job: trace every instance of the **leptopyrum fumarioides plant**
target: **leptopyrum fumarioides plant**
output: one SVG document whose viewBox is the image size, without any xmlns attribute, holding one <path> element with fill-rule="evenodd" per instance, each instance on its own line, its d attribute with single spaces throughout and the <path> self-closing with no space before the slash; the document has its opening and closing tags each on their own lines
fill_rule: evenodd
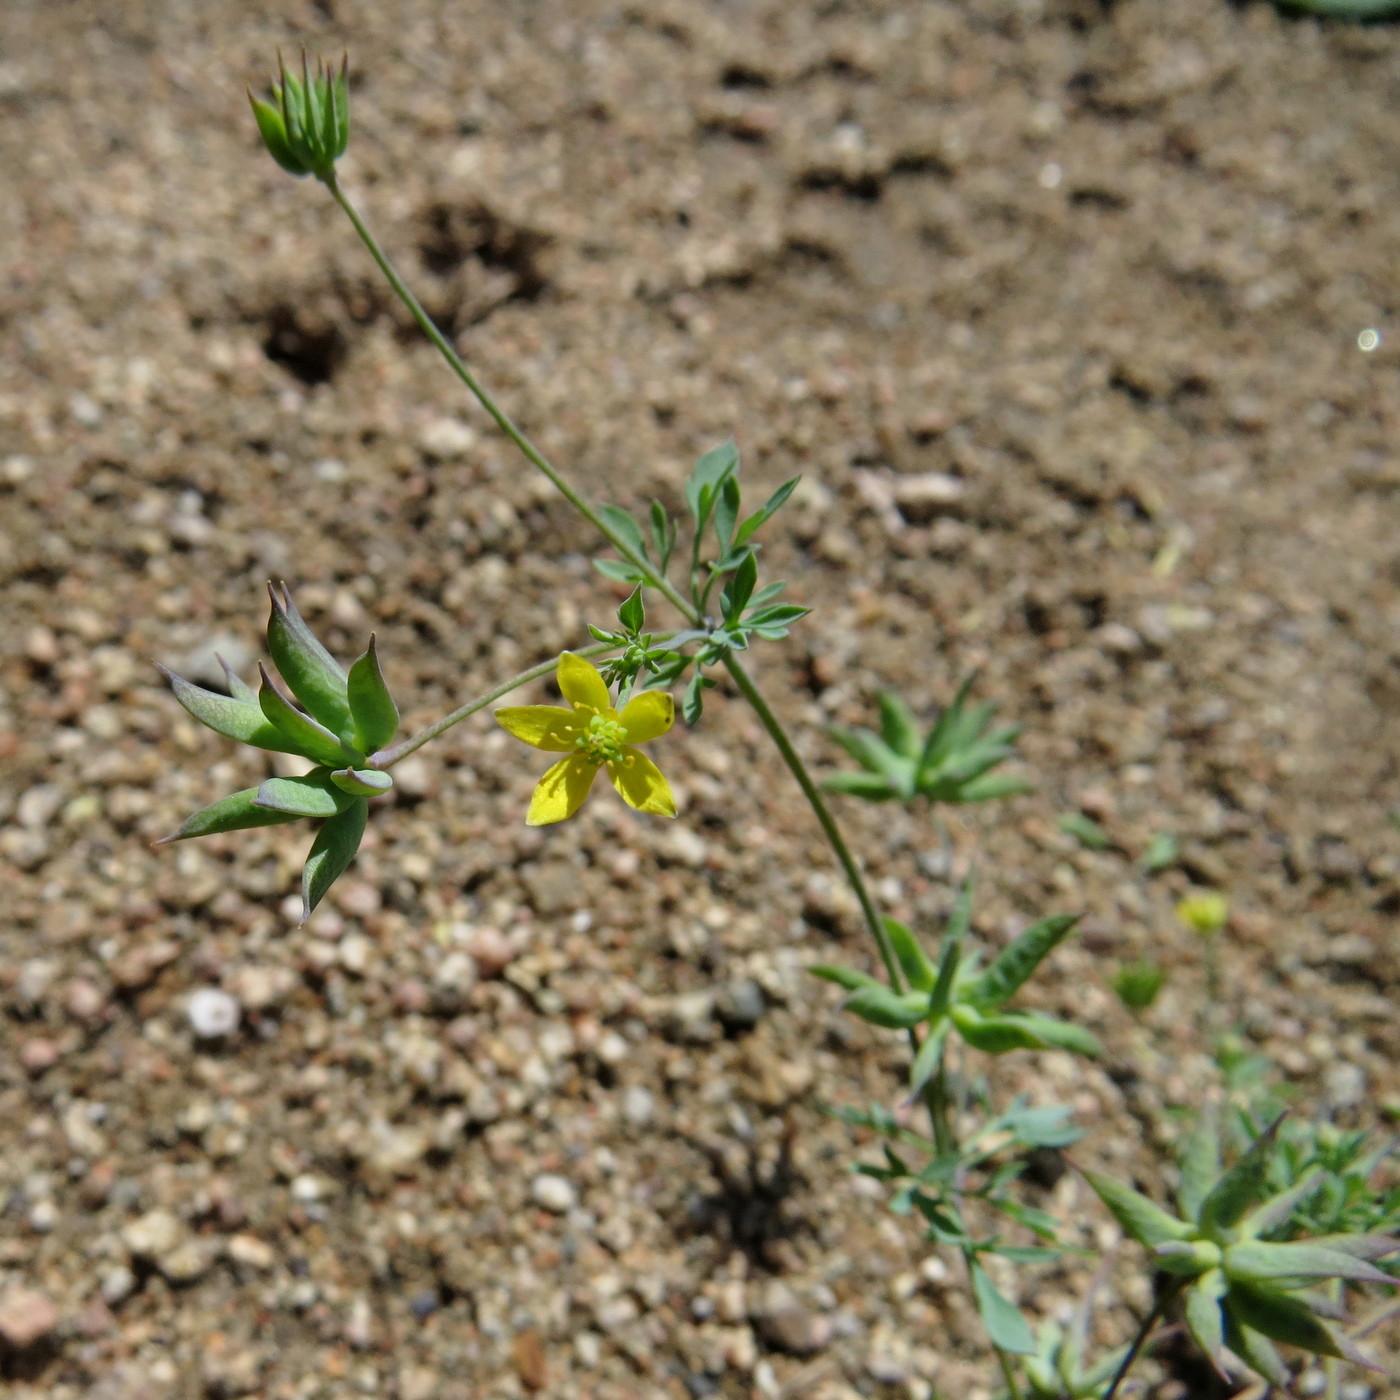
<svg viewBox="0 0 1400 1400">
<path fill-rule="evenodd" d="M 682 519 L 655 501 L 639 516 L 616 504 L 594 504 L 528 439 L 483 387 L 389 262 L 336 177 L 350 137 L 347 72 L 302 62 L 300 77 L 282 70 L 269 99 L 250 98 L 263 144 L 282 168 L 322 183 L 345 214 L 390 285 L 452 371 L 503 433 L 614 551 L 594 562 L 602 575 L 634 586 L 611 627 L 589 626 L 592 643 L 543 661 L 395 744 L 398 715 L 379 670 L 373 643 L 346 673 L 312 635 L 284 588 L 273 587 L 267 645 L 288 695 L 263 667 L 258 693 L 230 672 L 225 696 L 171 676 L 178 700 L 200 721 L 231 739 L 297 756 L 313 765 L 304 777 L 271 779 L 196 812 L 168 841 L 309 817 L 323 820 L 302 876 L 306 917 L 355 855 L 373 797 L 391 787 L 391 767 L 465 718 L 554 671 L 567 706 L 508 706 L 496 712 L 504 729 L 557 758 L 540 780 L 525 820 L 543 826 L 572 816 L 604 770 L 622 799 L 641 812 L 672 818 L 677 810 L 665 777 L 640 746 L 669 732 L 677 704 L 687 725 L 702 720 L 705 694 L 723 673 L 759 719 L 812 811 L 854 892 L 884 975 L 824 964 L 812 971 L 846 990 L 846 1010 L 907 1040 L 911 1067 L 898 1106 L 836 1111 L 882 1140 L 883 1161 L 858 1168 L 890 1186 L 892 1210 L 922 1217 L 931 1241 L 959 1251 L 1009 1397 L 1110 1397 L 1150 1337 L 1155 1311 L 1130 1344 L 1097 1359 L 1088 1356 L 1088 1301 L 1068 1329 L 1045 1322 L 1038 1331 L 990 1276 L 988 1257 L 1032 1266 L 1062 1254 L 1059 1223 L 1020 1192 L 1029 1152 L 1062 1150 L 1080 1137 L 1064 1106 L 1019 1100 L 996 1109 L 980 1058 L 1051 1049 L 1094 1056 L 1100 1045 L 1086 1029 L 1012 1002 L 1076 924 L 1072 914 L 1036 918 L 994 958 L 980 955 L 973 929 L 971 880 L 965 881 L 935 950 L 907 925 L 881 915 L 821 788 L 875 802 L 970 804 L 1013 796 L 1029 785 L 997 770 L 1014 755 L 1018 727 L 996 725 L 994 704 L 970 704 L 970 682 L 960 688 L 926 734 L 903 698 L 881 692 L 879 732 L 837 729 L 832 737 L 860 766 L 817 782 L 742 660 L 754 644 L 783 640 L 808 609 L 780 600 L 785 584 L 761 579 L 761 530 L 793 493 L 793 478 L 746 512 L 736 444 L 728 441 L 702 456 L 685 483 Z M 1311 1161 L 1280 1185 L 1293 1137 L 1271 1126 L 1223 1173 L 1207 1130 L 1197 1133 L 1176 1216 L 1125 1184 L 1091 1174 L 1092 1186 L 1132 1236 L 1153 1251 L 1153 1265 L 1182 1280 L 1189 1331 L 1218 1365 L 1227 1349 L 1271 1379 L 1284 1374 L 1274 1341 L 1330 1357 L 1358 1355 L 1334 1316 L 1342 1287 L 1389 1281 L 1382 1268 L 1400 1205 L 1367 1211 L 1367 1185 L 1357 1186 L 1361 1149 L 1331 1166 Z M 647 630 L 647 600 L 669 607 L 679 623 L 666 631 Z M 1124 1000 L 1146 1006 L 1157 989 L 1140 975 L 1122 986 Z M 1147 868 L 1160 870 L 1176 858 L 1172 838 L 1154 844 Z M 1088 846 L 1100 844 L 1082 823 L 1075 833 Z"/>
</svg>

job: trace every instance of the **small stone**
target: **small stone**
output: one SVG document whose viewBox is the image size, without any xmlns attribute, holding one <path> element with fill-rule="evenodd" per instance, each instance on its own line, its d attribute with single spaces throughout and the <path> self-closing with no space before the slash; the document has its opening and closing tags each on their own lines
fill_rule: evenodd
<svg viewBox="0 0 1400 1400">
<path fill-rule="evenodd" d="M 456 418 L 441 417 L 431 419 L 420 429 L 417 440 L 419 448 L 428 456 L 444 460 L 453 460 L 466 456 L 478 443 L 478 435 L 470 425 Z"/>
<path fill-rule="evenodd" d="M 65 798 L 64 790 L 56 784 L 41 784 L 29 788 L 19 798 L 15 808 L 15 819 L 18 825 L 28 830 L 38 830 L 48 825 L 59 810 Z"/>
<path fill-rule="evenodd" d="M 58 1312 L 46 1294 L 14 1285 L 0 1294 L 0 1335 L 10 1347 L 17 1351 L 22 1351 L 49 1337 L 58 1327 Z"/>
<path fill-rule="evenodd" d="M 719 991 L 715 999 L 715 1013 L 727 1031 L 732 1033 L 750 1030 L 761 1020 L 766 1009 L 766 1001 L 761 987 L 753 979 L 743 979 L 728 984 Z"/>
<path fill-rule="evenodd" d="M 564 1176 L 554 1173 L 542 1173 L 535 1177 L 531 1185 L 531 1198 L 542 1208 L 555 1214 L 563 1214 L 574 1208 L 577 1203 L 577 1192 L 572 1183 Z"/>
<path fill-rule="evenodd" d="M 363 976 L 369 967 L 374 948 L 373 942 L 363 934 L 353 933 L 343 938 L 338 947 L 338 958 L 341 965 L 345 970 L 356 976 Z"/>
<path fill-rule="evenodd" d="M 87 1171 L 79 1184 L 78 1191 L 79 1200 L 86 1209 L 93 1211 L 100 1209 L 108 1200 L 116 1178 L 115 1168 L 112 1162 L 104 1160 L 96 1163 Z"/>
<path fill-rule="evenodd" d="M 195 1035 L 201 1039 L 217 1039 L 233 1033 L 241 1023 L 242 1009 L 238 998 L 219 988 L 206 987 L 198 989 L 190 996 L 187 1007 L 188 1018 Z"/>
<path fill-rule="evenodd" d="M 1095 630 L 1092 637 L 1102 651 L 1110 655 L 1124 657 L 1133 655 L 1142 650 L 1142 638 L 1130 627 L 1122 623 L 1110 622 L 1104 624 Z"/>
<path fill-rule="evenodd" d="M 106 998 L 100 988 L 91 980 L 76 976 L 66 984 L 63 996 L 64 1009 L 75 1019 L 84 1022 L 92 1022 L 102 1014 L 106 1007 Z"/>
<path fill-rule="evenodd" d="M 264 1241 L 251 1234 L 241 1233 L 230 1236 L 224 1248 L 228 1258 L 241 1265 L 261 1271 L 268 1271 L 273 1267 L 276 1257 L 273 1248 Z"/>
<path fill-rule="evenodd" d="M 480 927 L 472 930 L 466 939 L 465 948 L 475 962 L 479 975 L 488 979 L 498 976 L 519 955 L 515 944 L 499 930 L 492 927 Z"/>
<path fill-rule="evenodd" d="M 167 1211 L 157 1209 L 148 1212 L 126 1226 L 121 1233 L 123 1241 L 134 1256 L 143 1259 L 154 1260 L 175 1250 L 181 1243 L 183 1236 L 183 1228 L 178 1220 Z"/>
<path fill-rule="evenodd" d="M 125 1299 L 134 1291 L 137 1281 L 134 1272 L 126 1265 L 118 1265 L 109 1269 L 103 1274 L 100 1284 L 101 1297 L 110 1306 L 116 1306 Z"/>
<path fill-rule="evenodd" d="M 666 1033 L 673 1039 L 687 1043 L 704 1043 L 714 1040 L 718 1032 L 714 1017 L 715 1005 L 714 994 L 708 991 L 698 991 L 680 995 L 671 1000 L 664 1022 Z"/>
<path fill-rule="evenodd" d="M 471 955 L 461 950 L 448 952 L 432 975 L 432 1003 L 439 1014 L 450 1015 L 461 1012 L 465 1007 L 478 978 L 478 964 Z"/>
<path fill-rule="evenodd" d="M 19 1057 L 22 1067 L 31 1075 L 37 1077 L 53 1067 L 60 1058 L 60 1048 L 56 1042 L 44 1037 L 32 1037 L 23 1042 L 20 1048 Z"/>
<path fill-rule="evenodd" d="M 47 1197 L 36 1202 L 29 1211 L 26 1221 L 31 1231 L 40 1234 L 51 1233 L 57 1226 L 59 1217 L 57 1207 L 52 1199 Z"/>
<path fill-rule="evenodd" d="M 756 1320 L 756 1328 L 761 1339 L 771 1348 L 795 1356 L 809 1356 L 824 1349 L 831 1341 L 831 1328 L 828 1320 L 821 1315 L 794 1304 L 764 1315 Z"/>
<path fill-rule="evenodd" d="M 38 667 L 47 668 L 53 666 L 60 656 L 56 634 L 50 628 L 40 625 L 30 629 L 26 636 L 25 645 L 25 656 Z"/>
<path fill-rule="evenodd" d="M 188 1240 L 157 1259 L 157 1265 L 161 1273 L 170 1283 L 187 1284 L 195 1282 L 209 1270 L 219 1252 L 216 1242 L 205 1239 Z"/>
<path fill-rule="evenodd" d="M 898 477 L 891 483 L 894 502 L 904 520 L 912 524 L 927 524 L 939 514 L 947 511 L 958 504 L 966 494 L 966 485 L 961 479 L 945 473 L 930 472 Z"/>
<path fill-rule="evenodd" d="M 652 1093 L 641 1085 L 631 1085 L 624 1093 L 622 1104 L 622 1116 L 632 1126 L 644 1126 L 652 1121 L 655 1111 L 655 1099 Z"/>
<path fill-rule="evenodd" d="M 372 1310 L 368 1301 L 364 1296 L 357 1296 L 351 1303 L 343 1334 L 344 1338 L 348 1345 L 357 1350 L 368 1350 L 374 1343 L 374 1327 Z"/>
<path fill-rule="evenodd" d="M 296 977 L 290 968 L 273 965 L 247 965 L 235 969 L 224 979 L 229 993 L 249 1012 L 262 1012 L 277 1005 L 291 993 L 296 984 Z"/>
<path fill-rule="evenodd" d="M 516 1335 L 511 1345 L 511 1357 L 522 1385 L 529 1391 L 542 1390 L 548 1382 L 548 1366 L 543 1342 L 537 1328 L 528 1328 Z"/>
<path fill-rule="evenodd" d="M 56 965 L 48 959 L 28 959 L 22 966 L 14 988 L 16 1001 L 21 1009 L 27 1012 L 33 1012 L 41 1006 L 55 977 Z"/>
<path fill-rule="evenodd" d="M 429 1139 L 424 1133 L 412 1128 L 394 1126 L 377 1120 L 370 1128 L 370 1144 L 364 1160 L 371 1171 L 386 1176 L 409 1176 L 430 1147 Z"/>
</svg>

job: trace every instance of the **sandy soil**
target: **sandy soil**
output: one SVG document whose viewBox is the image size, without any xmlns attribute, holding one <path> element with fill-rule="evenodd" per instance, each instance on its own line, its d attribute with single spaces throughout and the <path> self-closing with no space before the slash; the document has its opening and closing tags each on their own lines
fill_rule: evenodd
<svg viewBox="0 0 1400 1400">
<path fill-rule="evenodd" d="M 956 1272 L 846 1170 L 864 1147 L 819 1107 L 889 1096 L 899 1047 L 847 1023 L 806 963 L 869 957 L 848 895 L 752 717 L 721 690 L 698 730 L 657 746 L 685 807 L 677 824 L 638 820 L 605 794 L 567 827 L 531 833 L 521 821 L 539 757 L 473 721 L 415 761 L 325 910 L 301 932 L 288 911 L 308 831 L 283 827 L 155 853 L 146 845 L 196 807 L 269 770 L 185 719 L 149 663 L 208 678 L 215 648 L 251 673 L 273 575 L 347 659 L 374 629 L 410 725 L 583 638 L 618 597 L 587 563 L 597 544 L 517 463 L 416 337 L 321 190 L 289 180 L 257 149 L 241 88 L 262 81 L 277 46 L 352 55 L 356 130 L 343 175 L 383 238 L 512 412 L 601 498 L 672 501 L 697 452 L 733 432 L 756 487 L 806 478 L 766 557 L 816 614 L 755 664 L 816 765 L 835 761 L 823 725 L 865 721 L 883 683 L 931 715 L 967 671 L 1020 722 L 1034 795 L 950 824 L 951 872 L 981 862 L 978 936 L 994 947 L 1037 911 L 1084 909 L 1083 938 L 1058 953 L 1038 1001 L 1081 1017 L 1109 1046 L 1101 1065 L 1013 1055 L 995 1065 L 994 1090 L 1072 1102 L 1088 1135 L 1077 1156 L 1159 1186 L 1174 1119 L 1212 1081 L 1196 1022 L 1204 994 L 1198 947 L 1170 912 L 1191 885 L 1224 889 L 1235 911 L 1222 955 L 1230 1015 L 1311 1107 L 1351 1124 L 1397 1113 L 1397 802 L 1396 287 L 1400 280 L 1400 31 L 1326 26 L 1220 0 L 702 3 L 698 0 L 243 4 L 9 0 L 0 16 L 0 586 L 4 587 L 0 721 L 0 1206 L 0 1367 L 18 1398 L 145 1400 L 202 1396 L 908 1397 L 989 1395 L 992 1372 Z M 950 863 L 926 817 L 841 807 L 889 910 L 929 927 L 950 905 Z M 1107 990 L 1114 970 L 1140 955 L 1170 966 L 1168 990 L 1140 1023 Z M 1051 1170 L 1038 1190 L 1085 1240 L 1114 1238 L 1074 1174 Z M 1035 1316 L 1055 1316 L 1086 1284 L 1076 1261 L 1009 1281 Z M 242 1028 L 220 1045 L 194 1040 L 188 996 L 215 985 L 239 998 Z M 1128 1252 L 1101 1339 L 1126 1336 L 1147 1286 Z M 1152 878 L 1136 862 L 1155 831 L 1178 834 L 1183 864 Z M 1098 819 L 1116 847 L 1081 851 L 1056 822 L 1077 809 Z"/>
</svg>

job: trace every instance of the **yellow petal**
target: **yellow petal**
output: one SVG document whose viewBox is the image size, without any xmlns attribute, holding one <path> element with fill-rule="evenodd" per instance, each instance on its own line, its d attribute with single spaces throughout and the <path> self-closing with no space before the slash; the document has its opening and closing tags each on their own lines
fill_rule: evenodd
<svg viewBox="0 0 1400 1400">
<path fill-rule="evenodd" d="M 587 795 L 597 771 L 597 766 L 576 755 L 561 760 L 548 769 L 535 788 L 526 820 L 527 825 L 534 826 L 554 823 L 572 816 L 580 807 Z"/>
<path fill-rule="evenodd" d="M 623 745 L 623 759 L 608 763 L 609 773 L 614 786 L 628 804 L 639 811 L 670 817 L 676 816 L 676 806 L 667 780 L 654 763 L 642 753 L 628 745 Z"/>
<path fill-rule="evenodd" d="M 555 706 L 506 707 L 495 712 L 495 719 L 513 736 L 539 749 L 558 752 L 570 751 L 575 748 L 575 740 L 583 731 L 575 711 Z"/>
<path fill-rule="evenodd" d="M 586 660 L 566 651 L 560 655 L 557 671 L 557 679 L 560 690 L 569 702 L 606 715 L 611 715 L 611 702 L 608 689 L 599 671 Z"/>
<path fill-rule="evenodd" d="M 629 743 L 641 743 L 655 738 L 669 731 L 673 725 L 675 712 L 674 701 L 670 694 L 662 691 L 650 691 L 638 695 L 629 701 L 621 713 L 620 721 L 625 729 Z"/>
</svg>

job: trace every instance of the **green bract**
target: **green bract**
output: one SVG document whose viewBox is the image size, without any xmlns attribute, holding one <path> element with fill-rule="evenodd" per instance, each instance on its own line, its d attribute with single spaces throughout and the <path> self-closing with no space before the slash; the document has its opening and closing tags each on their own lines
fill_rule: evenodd
<svg viewBox="0 0 1400 1400">
<path fill-rule="evenodd" d="M 194 718 L 222 735 L 262 748 L 311 760 L 316 766 L 302 776 L 268 778 L 260 786 L 239 791 L 198 811 L 158 844 L 224 832 L 289 822 L 307 817 L 325 819 L 303 871 L 303 923 L 354 856 L 365 827 L 369 798 L 392 789 L 390 774 L 372 766 L 397 729 L 399 715 L 379 670 L 374 639 L 347 675 L 302 620 L 285 585 L 269 584 L 272 607 L 267 633 L 268 647 L 293 698 L 284 694 L 266 668 L 260 665 L 261 689 L 255 693 L 223 663 L 229 692 L 226 696 L 193 684 L 161 667 L 181 704 Z"/>
<path fill-rule="evenodd" d="M 1270 1184 L 1278 1151 L 1281 1120 L 1264 1130 L 1228 1170 L 1221 1167 L 1219 1130 L 1213 1113 L 1203 1114 L 1182 1153 L 1177 1215 L 1162 1208 L 1132 1187 L 1092 1172 L 1085 1177 L 1128 1235 L 1153 1252 L 1158 1267 L 1185 1280 L 1184 1316 L 1192 1337 L 1219 1369 L 1224 1348 L 1275 1385 L 1286 1385 L 1290 1376 L 1273 1344 L 1279 1342 L 1318 1354 L 1372 1364 L 1334 1323 L 1343 1316 L 1337 1300 L 1308 1290 L 1323 1281 L 1393 1284 L 1394 1280 L 1372 1262 L 1400 1250 L 1400 1241 L 1383 1234 L 1327 1234 L 1305 1239 L 1279 1238 L 1290 1231 L 1298 1210 L 1323 1187 L 1326 1173 L 1319 1166 L 1280 1192 Z"/>
<path fill-rule="evenodd" d="M 1015 754 L 1014 744 L 1021 731 L 1018 726 L 992 727 L 997 705 L 988 702 L 968 708 L 967 698 L 973 680 L 967 679 L 927 735 L 921 735 L 917 719 L 907 703 L 893 691 L 881 691 L 878 696 L 881 726 L 879 735 L 870 730 L 833 728 L 829 734 L 861 767 L 861 771 L 844 771 L 826 777 L 823 787 L 876 802 L 896 800 L 910 802 L 921 796 L 931 802 L 962 804 L 982 802 L 1031 791 L 1026 780 L 992 771 Z"/>
<path fill-rule="evenodd" d="M 971 919 L 972 879 L 966 881 L 942 938 L 937 964 L 931 960 L 909 928 L 893 918 L 883 922 L 909 990 L 900 994 L 868 974 L 839 966 L 819 965 L 808 970 L 851 991 L 844 1006 L 869 1023 L 891 1029 L 928 1028 L 911 1070 L 911 1094 L 919 1094 L 936 1071 L 950 1029 L 975 1048 L 991 1055 L 1017 1049 L 1061 1048 L 1089 1056 L 1101 1049 L 1094 1035 L 1068 1022 L 1005 1006 L 1047 956 L 1069 934 L 1078 919 L 1074 916 L 1052 916 L 1032 924 L 985 968 L 979 968 L 975 955 L 965 953 L 965 941 Z"/>
<path fill-rule="evenodd" d="M 348 58 L 343 59 L 338 73 L 331 65 L 319 62 L 313 75 L 303 50 L 301 77 L 288 73 L 279 56 L 279 82 L 273 85 L 269 102 L 248 94 L 259 132 L 268 151 L 282 168 L 298 178 L 312 175 L 327 183 L 333 176 L 334 164 L 347 150 L 349 134 L 348 95 Z"/>
</svg>

